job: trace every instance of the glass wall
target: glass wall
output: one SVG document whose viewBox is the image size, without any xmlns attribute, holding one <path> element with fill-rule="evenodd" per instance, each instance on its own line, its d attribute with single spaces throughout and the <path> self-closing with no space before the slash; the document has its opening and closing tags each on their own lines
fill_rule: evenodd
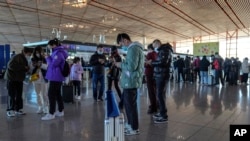
<svg viewBox="0 0 250 141">
<path fill-rule="evenodd" d="M 219 52 L 219 53 L 223 58 L 230 57 L 238 57 L 241 61 L 246 57 L 250 58 L 250 37 L 239 37 L 236 43 L 236 39 L 232 39 L 230 44 L 229 39 L 227 42 L 226 38 L 223 39 L 221 35 L 220 35 L 218 36 L 206 36 L 202 37 L 201 41 L 195 41 L 195 43 L 206 42 L 219 42 L 219 47 L 220 45 Z M 191 40 L 186 40 L 180 41 L 176 43 L 176 53 L 182 53 L 189 54 L 193 54 L 193 46 L 194 40 L 190 39 Z M 224 37 L 225 37 L 225 33 L 224 32 Z M 237 45 L 237 49 L 236 51 L 236 47 Z M 237 56 L 236 56 L 236 52 L 237 52 Z M 218 37 L 220 36 L 220 38 Z"/>
</svg>

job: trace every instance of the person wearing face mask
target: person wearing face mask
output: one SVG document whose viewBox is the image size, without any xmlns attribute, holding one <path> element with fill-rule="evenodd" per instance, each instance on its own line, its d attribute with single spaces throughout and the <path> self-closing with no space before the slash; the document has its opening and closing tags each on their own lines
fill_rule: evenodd
<svg viewBox="0 0 250 141">
<path fill-rule="evenodd" d="M 26 76 L 26 74 L 29 70 L 30 69 L 29 67 L 28 60 L 30 60 L 30 57 L 32 53 L 32 49 L 28 48 L 24 48 L 22 51 L 22 53 L 16 55 L 11 58 L 8 63 L 7 68 L 5 75 L 5 78 L 7 81 L 8 96 L 7 100 L 7 116 L 9 117 L 13 117 L 17 115 L 23 115 L 26 114 L 22 111 L 23 107 L 23 101 L 22 97 L 23 89 L 23 82 Z"/>
<path fill-rule="evenodd" d="M 97 51 L 90 57 L 90 61 L 89 62 L 92 67 L 92 83 L 93 93 L 93 97 L 96 102 L 101 101 L 103 101 L 103 95 L 105 87 L 105 68 L 106 58 L 104 54 L 103 53 L 103 47 L 102 45 L 98 45 L 97 47 Z M 99 81 L 101 85 L 99 91 L 97 89 L 98 83 Z"/>
<path fill-rule="evenodd" d="M 111 50 L 111 54 L 108 65 L 106 66 L 108 66 L 110 71 L 109 72 L 107 75 L 108 81 L 108 90 L 111 90 L 112 89 L 112 85 L 114 81 L 114 85 L 118 95 L 120 99 L 120 102 L 118 103 L 122 104 L 121 93 L 121 91 L 118 83 L 119 83 L 121 71 L 120 68 L 116 67 L 115 62 L 121 62 L 122 60 L 120 54 L 119 55 L 118 50 L 116 46 L 112 46 Z"/>
<path fill-rule="evenodd" d="M 37 113 L 39 114 L 44 113 L 48 113 L 48 107 L 49 103 L 47 94 L 48 80 L 44 77 L 46 77 L 47 68 L 47 64 L 46 60 L 44 56 L 44 52 L 41 46 L 38 46 L 34 49 L 31 61 L 31 73 L 33 76 L 37 74 L 38 75 L 38 79 L 34 80 L 31 80 L 33 83 L 35 91 L 37 95 L 37 100 L 38 108 Z"/>
<path fill-rule="evenodd" d="M 125 60 L 122 60 L 122 62 L 116 62 L 116 66 L 120 68 L 121 68 L 122 72 L 121 77 L 121 86 L 123 89 L 123 96 L 122 94 L 125 109 L 127 118 L 127 124 L 125 128 L 125 135 L 136 135 L 140 133 L 139 130 L 138 114 L 137 101 L 137 95 L 138 97 L 137 89 L 141 87 L 142 86 L 142 82 L 144 67 L 144 61 L 143 45 L 138 42 L 132 42 L 128 34 L 124 33 L 121 33 L 117 35 L 117 44 L 121 45 L 124 49 L 125 46 L 127 49 L 127 54 Z"/>
<path fill-rule="evenodd" d="M 155 41 L 154 39 L 153 45 L 156 49 L 157 47 L 157 58 L 156 60 L 151 62 L 151 64 L 154 68 L 154 77 L 156 84 L 156 90 L 157 98 L 159 106 L 159 113 L 153 115 L 154 121 L 154 123 L 158 124 L 161 123 L 167 123 L 168 121 L 167 109 L 166 106 L 165 101 L 166 85 L 170 77 L 170 70 L 172 58 L 172 51 L 173 53 L 172 47 L 169 43 L 163 44 L 161 45 L 159 40 L 157 38 Z"/>
<path fill-rule="evenodd" d="M 153 69 L 154 69 L 152 65 L 150 64 L 151 62 L 156 60 L 157 56 L 157 53 L 156 53 L 152 44 L 149 44 L 148 47 L 148 53 L 146 57 L 145 66 L 144 64 L 145 68 L 145 73 L 147 85 L 148 90 L 148 94 L 150 102 L 149 108 L 148 110 L 148 114 L 152 114 L 157 112 L 157 105 L 156 90 L 155 79 L 154 81 L 153 72 L 154 72 Z"/>
<path fill-rule="evenodd" d="M 56 117 L 63 117 L 64 115 L 64 105 L 61 92 L 61 89 L 63 81 L 65 81 L 65 78 L 62 73 L 62 70 L 64 66 L 66 60 L 68 56 L 68 53 L 60 43 L 60 42 L 56 37 L 48 42 L 48 46 L 52 49 L 51 55 L 49 55 L 46 59 L 48 66 L 47 68 L 46 79 L 48 79 L 49 83 L 48 91 L 49 105 L 49 111 L 46 115 L 41 118 L 41 120 L 51 120 L 55 118 Z M 56 103 L 57 105 L 58 110 L 56 112 Z"/>
<path fill-rule="evenodd" d="M 74 88 L 75 95 L 75 99 L 80 100 L 81 100 L 81 89 L 80 89 L 82 78 L 83 68 L 81 64 L 81 61 L 79 57 L 75 57 L 73 61 L 73 64 L 71 68 L 70 75 L 70 80 L 72 81 Z"/>
</svg>

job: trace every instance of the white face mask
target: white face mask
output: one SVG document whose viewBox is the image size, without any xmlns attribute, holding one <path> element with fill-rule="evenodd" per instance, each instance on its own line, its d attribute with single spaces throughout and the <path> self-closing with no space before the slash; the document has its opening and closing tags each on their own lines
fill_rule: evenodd
<svg viewBox="0 0 250 141">
<path fill-rule="evenodd" d="M 103 52 L 98 50 L 97 53 L 99 54 L 103 54 Z"/>
<path fill-rule="evenodd" d="M 157 52 L 158 52 L 158 48 L 154 48 L 154 51 Z"/>
<path fill-rule="evenodd" d="M 31 56 L 29 56 L 25 55 L 26 60 L 29 62 L 31 61 Z"/>
<path fill-rule="evenodd" d="M 40 58 L 40 54 L 36 54 L 37 57 Z"/>
</svg>

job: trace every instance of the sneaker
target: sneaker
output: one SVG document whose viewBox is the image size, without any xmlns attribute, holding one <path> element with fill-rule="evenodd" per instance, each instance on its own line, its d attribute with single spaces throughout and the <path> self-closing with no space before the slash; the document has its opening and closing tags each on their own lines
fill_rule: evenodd
<svg viewBox="0 0 250 141">
<path fill-rule="evenodd" d="M 101 102 L 104 100 L 101 98 L 100 98 L 96 101 Z"/>
<path fill-rule="evenodd" d="M 56 111 L 54 115 L 58 117 L 63 117 L 64 115 L 64 111 L 61 112 L 57 111 Z"/>
<path fill-rule="evenodd" d="M 155 120 L 154 119 L 154 123 L 158 123 L 156 124 L 160 123 L 158 124 L 163 123 L 167 123 L 168 122 L 168 118 L 164 118 L 163 117 L 159 118 Z"/>
<path fill-rule="evenodd" d="M 129 130 L 126 132 L 125 133 L 126 136 L 135 135 L 136 135 L 140 134 L 139 129 L 135 130 Z"/>
<path fill-rule="evenodd" d="M 37 112 L 35 113 L 39 114 L 43 113 L 43 108 L 40 106 L 39 105 Z"/>
<path fill-rule="evenodd" d="M 81 96 L 75 96 L 75 99 L 80 100 L 81 100 Z"/>
<path fill-rule="evenodd" d="M 45 106 L 43 109 L 43 113 L 47 114 L 48 112 L 49 114 L 49 110 L 48 106 Z"/>
<path fill-rule="evenodd" d="M 154 114 L 153 117 L 155 119 L 157 119 L 161 117 L 160 113 L 156 113 L 158 114 Z"/>
<path fill-rule="evenodd" d="M 18 111 L 16 111 L 15 114 L 18 115 L 25 115 L 26 113 L 20 110 Z"/>
<path fill-rule="evenodd" d="M 130 130 L 132 130 L 132 129 L 131 125 L 130 125 L 126 123 L 125 122 L 124 133 L 125 133 Z"/>
<path fill-rule="evenodd" d="M 7 116 L 10 117 L 15 117 L 15 112 L 13 111 L 7 111 Z"/>
<path fill-rule="evenodd" d="M 55 118 L 55 115 L 49 114 L 49 113 L 45 115 L 45 116 L 40 119 L 42 120 L 51 120 Z"/>
</svg>

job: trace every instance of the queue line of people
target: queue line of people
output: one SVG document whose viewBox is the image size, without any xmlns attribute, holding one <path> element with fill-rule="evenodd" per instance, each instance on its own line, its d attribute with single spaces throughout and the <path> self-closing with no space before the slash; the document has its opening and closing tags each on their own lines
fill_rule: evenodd
<svg viewBox="0 0 250 141">
<path fill-rule="evenodd" d="M 210 56 L 211 58 L 211 63 L 209 60 L 206 56 L 202 56 L 202 57 L 201 61 L 199 56 L 196 56 L 195 59 L 192 58 L 188 56 L 184 59 L 179 56 L 175 57 L 173 63 L 173 72 L 172 79 L 176 81 L 177 83 L 181 83 L 181 78 L 183 82 L 199 83 L 203 85 L 212 85 L 219 86 L 220 84 L 223 86 L 227 83 L 230 85 L 247 84 L 248 80 L 249 68 L 250 64 L 249 66 L 248 57 L 244 58 L 243 62 L 239 61 L 239 59 L 234 57 L 223 59 L 218 53 L 214 53 L 216 54 Z"/>
</svg>

